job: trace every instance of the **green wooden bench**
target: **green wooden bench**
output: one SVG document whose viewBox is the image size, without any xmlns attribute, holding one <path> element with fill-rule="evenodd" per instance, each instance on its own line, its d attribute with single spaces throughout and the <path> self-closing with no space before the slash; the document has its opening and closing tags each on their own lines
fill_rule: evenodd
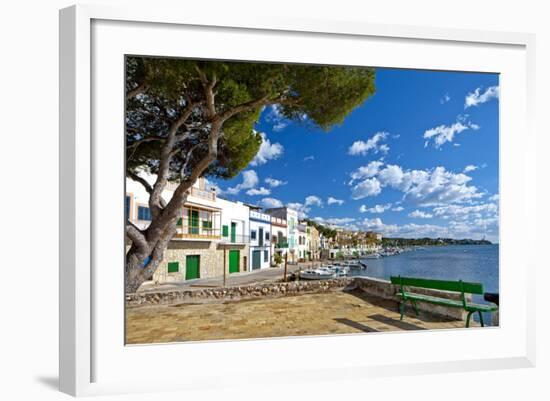
<svg viewBox="0 0 550 401">
<path fill-rule="evenodd" d="M 399 291 L 396 295 L 401 298 L 399 305 L 399 309 L 401 316 L 401 320 L 403 319 L 405 306 L 408 301 L 410 301 L 418 317 L 418 312 L 417 301 L 430 303 L 450 307 L 461 308 L 468 312 L 466 323 L 466 327 L 469 327 L 471 315 L 476 312 L 479 314 L 481 326 L 484 327 L 482 312 L 493 312 L 498 310 L 498 306 L 493 304 L 477 304 L 466 301 L 466 294 L 484 294 L 482 283 L 475 283 L 459 281 L 450 281 L 394 276 L 390 277 L 391 283 L 400 287 Z M 408 287 L 430 289 L 457 292 L 461 293 L 461 300 L 449 299 L 432 295 L 421 294 L 407 289 Z"/>
</svg>

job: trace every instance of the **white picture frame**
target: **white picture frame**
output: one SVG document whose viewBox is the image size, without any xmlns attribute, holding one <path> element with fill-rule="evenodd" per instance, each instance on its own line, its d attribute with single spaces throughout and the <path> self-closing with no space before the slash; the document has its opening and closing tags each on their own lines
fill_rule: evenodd
<svg viewBox="0 0 550 401">
<path fill-rule="evenodd" d="M 210 388 L 233 385 L 223 375 L 203 360 L 210 355 L 234 361 L 237 368 L 259 383 L 297 379 L 308 381 L 393 375 L 509 368 L 535 366 L 534 317 L 534 257 L 524 233 L 535 231 L 535 134 L 532 127 L 534 94 L 534 36 L 526 34 L 370 24 L 366 22 L 282 19 L 259 15 L 240 18 L 211 13 L 207 15 L 183 14 L 167 9 L 78 5 L 60 11 L 60 390 L 69 394 L 80 395 Z M 122 65 L 123 54 L 182 56 L 170 41 L 179 35 L 227 35 L 224 49 L 205 39 L 204 49 L 187 49 L 187 56 L 260 60 L 330 62 L 329 57 L 299 49 L 300 43 L 318 47 L 321 40 L 328 48 L 341 51 L 340 64 L 366 65 L 362 57 L 349 50 L 369 45 L 374 55 L 368 65 L 407 68 L 451 69 L 498 72 L 503 77 L 501 104 L 501 276 L 502 306 L 500 327 L 486 330 L 449 330 L 445 331 L 233 341 L 165 345 L 126 347 L 120 334 L 124 327 L 122 274 L 123 228 L 104 231 L 106 221 L 122 221 L 123 178 L 109 172 L 122 170 L 122 129 L 120 142 L 108 147 L 98 130 L 117 132 L 123 122 L 122 105 L 123 69 L 111 68 Z M 192 367 L 185 372 L 186 381 L 176 380 L 168 374 L 171 365 L 183 355 Z M 255 35 L 261 35 L 262 41 L 273 41 L 272 54 L 250 53 Z M 238 358 L 262 354 L 272 363 L 268 366 L 238 364 Z M 164 367 L 146 379 L 131 368 L 140 363 Z M 278 355 L 298 351 L 306 357 L 288 367 Z M 387 349 L 388 344 L 403 344 L 403 352 L 398 355 L 375 351 Z M 321 360 L 313 352 L 319 345 L 340 351 L 338 359 L 333 351 L 327 351 Z M 452 61 L 458 53 L 468 57 L 462 62 Z M 286 53 L 282 53 L 278 43 L 289 42 Z M 443 346 L 448 342 L 456 344 L 452 351 Z M 244 44 L 239 47 L 228 45 L 238 40 Z M 512 269 L 519 263 L 526 268 L 520 271 Z M 433 60 L 434 48 L 442 60 Z M 522 132 L 521 141 L 511 132 Z M 391 47 L 402 50 L 388 54 Z M 416 350 L 409 343 L 420 344 Z M 106 259 L 112 267 L 105 269 Z"/>
</svg>

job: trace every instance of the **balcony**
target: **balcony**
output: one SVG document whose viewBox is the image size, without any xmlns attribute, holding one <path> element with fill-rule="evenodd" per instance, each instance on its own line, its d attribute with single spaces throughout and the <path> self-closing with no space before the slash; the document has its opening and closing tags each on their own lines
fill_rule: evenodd
<svg viewBox="0 0 550 401">
<path fill-rule="evenodd" d="M 179 225 L 176 230 L 176 234 L 174 236 L 175 239 L 180 239 L 199 240 L 201 239 L 206 240 L 218 240 L 221 238 L 221 234 L 220 229 L 209 228 L 205 227 L 201 227 L 183 226 Z"/>
<path fill-rule="evenodd" d="M 211 201 L 216 201 L 216 192 L 211 190 L 205 190 L 194 187 L 190 187 L 192 188 L 189 191 L 189 195 L 199 198 Z"/>
<path fill-rule="evenodd" d="M 274 244 L 275 249 L 284 249 L 289 247 L 288 245 L 288 241 L 286 237 L 273 237 L 272 243 Z"/>
<path fill-rule="evenodd" d="M 176 227 L 176 233 L 173 239 L 201 240 L 217 240 L 221 238 L 222 233 L 220 228 L 221 218 L 221 213 L 216 210 L 209 210 L 201 208 L 197 208 L 193 206 L 185 205 L 182 209 L 182 213 Z"/>
<path fill-rule="evenodd" d="M 287 222 L 286 220 L 281 218 L 271 216 L 271 224 L 283 227 L 287 227 Z"/>
<path fill-rule="evenodd" d="M 224 244 L 248 244 L 250 241 L 250 237 L 247 235 L 232 234 L 227 236 L 222 236 L 220 242 Z"/>
</svg>

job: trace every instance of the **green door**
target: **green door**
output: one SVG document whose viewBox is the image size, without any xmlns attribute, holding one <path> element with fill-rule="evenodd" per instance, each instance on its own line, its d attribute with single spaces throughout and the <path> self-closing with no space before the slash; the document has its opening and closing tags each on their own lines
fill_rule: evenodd
<svg viewBox="0 0 550 401">
<path fill-rule="evenodd" d="M 259 250 L 254 250 L 252 254 L 252 268 L 253 270 L 258 269 L 260 269 L 261 265 L 261 251 Z"/>
<path fill-rule="evenodd" d="M 229 273 L 235 273 L 239 272 L 239 268 L 240 252 L 239 250 L 230 250 L 229 253 Z"/>
<path fill-rule="evenodd" d="M 234 243 L 236 242 L 236 223 L 232 222 L 231 225 L 231 242 Z"/>
<path fill-rule="evenodd" d="M 193 279 L 200 278 L 200 256 L 198 255 L 190 255 L 186 257 L 186 274 L 185 279 L 188 280 Z"/>
</svg>

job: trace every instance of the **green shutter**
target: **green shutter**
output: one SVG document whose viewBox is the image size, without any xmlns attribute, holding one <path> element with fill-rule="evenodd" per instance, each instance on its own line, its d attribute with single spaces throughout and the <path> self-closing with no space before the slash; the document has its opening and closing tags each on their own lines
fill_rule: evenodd
<svg viewBox="0 0 550 401">
<path fill-rule="evenodd" d="M 229 233 L 229 230 L 227 225 L 223 225 L 222 229 L 222 233 L 223 237 L 228 237 Z"/>
<path fill-rule="evenodd" d="M 168 262 L 168 273 L 175 273 L 179 272 L 179 262 Z"/>
</svg>

